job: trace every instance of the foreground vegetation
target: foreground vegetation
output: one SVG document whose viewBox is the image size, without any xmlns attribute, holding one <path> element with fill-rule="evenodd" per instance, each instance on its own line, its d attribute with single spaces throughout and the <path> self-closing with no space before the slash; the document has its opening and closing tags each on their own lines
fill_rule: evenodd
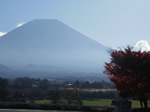
<svg viewBox="0 0 150 112">
<path fill-rule="evenodd" d="M 69 110 L 89 112 L 114 112 L 114 107 L 109 104 L 111 104 L 111 100 L 109 99 L 101 99 L 99 100 L 95 100 L 91 101 L 83 100 L 83 104 L 82 106 L 70 105 L 49 105 L 51 102 L 51 100 L 39 100 L 35 101 L 35 105 L 34 103 L 2 103 L 0 104 L 0 108 L 9 108 L 13 109 L 11 108 L 24 109 L 33 109 L 50 110 Z M 133 109 L 133 111 L 131 112 L 146 112 L 140 109 Z M 136 101 L 132 101 L 135 106 L 136 104 L 136 107 L 140 107 L 140 104 Z M 105 108 L 101 107 L 95 107 L 96 105 L 99 106 L 109 106 Z M 41 104 L 38 104 L 39 103 Z"/>
<path fill-rule="evenodd" d="M 1 109 L 2 108 L 22 108 L 47 109 L 55 109 L 64 110 L 62 109 L 70 110 L 74 110 L 72 109 L 79 110 L 86 110 L 93 109 L 92 106 L 107 106 L 111 108 L 112 109 L 97 109 L 93 111 L 97 112 L 95 111 L 106 112 L 112 112 L 114 107 L 114 106 L 111 105 L 112 99 L 115 99 L 114 94 L 115 90 L 113 85 L 110 83 L 102 81 L 100 82 L 91 82 L 85 81 L 87 82 L 78 81 L 72 82 L 66 81 L 62 82 L 50 81 L 46 79 L 31 79 L 27 77 L 23 77 L 25 78 L 18 78 L 14 80 L 12 80 L 0 78 L 0 101 L 3 102 L 17 102 L 20 104 L 11 105 L 7 104 L 7 105 L 0 104 Z M 140 103 L 137 101 L 133 100 L 132 103 L 133 101 L 132 107 L 136 108 L 140 108 Z M 83 105 L 81 106 L 80 106 L 75 109 L 73 105 Z M 56 105 L 50 106 L 45 104 L 56 104 Z M 57 105 L 58 103 L 60 106 L 58 108 Z M 27 103 L 29 104 L 23 104 L 23 102 Z M 150 101 L 148 106 L 150 107 Z M 36 104 L 39 104 L 39 103 L 41 104 L 37 106 Z M 63 105 L 62 107 L 60 104 L 64 104 Z M 31 106 L 30 104 L 35 104 Z"/>
<path fill-rule="evenodd" d="M 75 111 L 90 112 L 114 112 L 114 108 L 97 108 L 90 106 L 85 106 L 69 105 L 56 105 L 40 104 L 41 105 L 35 104 L 31 104 L 27 103 L 29 104 L 21 103 L 9 103 L 5 104 L 1 104 L 0 107 L 1 108 L 5 109 L 4 108 L 10 109 L 8 108 L 15 109 L 28 109 L 43 110 L 54 110 L 69 111 Z"/>
</svg>

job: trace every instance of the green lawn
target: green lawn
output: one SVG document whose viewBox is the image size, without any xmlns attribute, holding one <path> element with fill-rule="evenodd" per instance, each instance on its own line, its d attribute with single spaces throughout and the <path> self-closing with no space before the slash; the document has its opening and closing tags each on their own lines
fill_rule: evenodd
<svg viewBox="0 0 150 112">
<path fill-rule="evenodd" d="M 133 100 L 132 103 L 132 107 L 136 107 L 140 108 L 141 106 L 140 107 L 140 102 L 136 100 Z M 150 109 L 150 99 L 148 102 L 148 106 Z"/>
<path fill-rule="evenodd" d="M 102 106 L 113 106 L 111 104 L 112 100 L 110 99 L 102 99 L 98 100 L 95 100 L 91 101 L 87 100 L 83 100 L 83 105 L 89 105 Z M 140 108 L 141 106 L 140 107 L 140 102 L 137 100 L 132 100 L 132 107 L 136 108 Z M 148 107 L 150 107 L 150 101 L 147 103 L 149 104 Z"/>
<path fill-rule="evenodd" d="M 98 100 L 93 100 L 91 101 L 87 100 L 83 100 L 83 105 L 87 105 L 100 106 L 113 106 L 111 104 L 112 100 L 108 99 L 102 99 Z"/>
<path fill-rule="evenodd" d="M 51 100 L 36 100 L 35 103 L 48 104 L 52 103 L 51 102 Z"/>
<path fill-rule="evenodd" d="M 83 104 L 83 105 L 87 105 L 98 106 L 113 106 L 111 104 L 112 100 L 110 99 L 101 99 L 97 100 L 82 100 Z M 139 101 L 135 100 L 132 100 L 132 107 L 136 108 L 140 108 L 140 104 Z M 45 104 L 49 104 L 52 102 L 49 100 L 38 100 L 34 102 L 37 103 L 41 103 Z M 148 102 L 149 104 L 149 108 L 150 106 L 150 101 Z M 64 100 L 63 102 L 65 102 Z"/>
</svg>

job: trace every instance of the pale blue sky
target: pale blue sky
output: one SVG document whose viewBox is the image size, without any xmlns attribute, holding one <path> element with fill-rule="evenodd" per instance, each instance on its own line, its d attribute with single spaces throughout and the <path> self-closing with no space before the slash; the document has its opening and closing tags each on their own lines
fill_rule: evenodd
<svg viewBox="0 0 150 112">
<path fill-rule="evenodd" d="M 26 22 L 30 21 L 34 19 L 57 19 L 68 25 L 91 38 L 96 40 L 106 46 L 114 48 L 121 47 L 128 45 L 134 45 L 137 41 L 142 40 L 146 40 L 150 43 L 150 0 L 0 0 L 0 32 L 8 32 L 14 29 L 18 23 L 22 22 Z"/>
</svg>

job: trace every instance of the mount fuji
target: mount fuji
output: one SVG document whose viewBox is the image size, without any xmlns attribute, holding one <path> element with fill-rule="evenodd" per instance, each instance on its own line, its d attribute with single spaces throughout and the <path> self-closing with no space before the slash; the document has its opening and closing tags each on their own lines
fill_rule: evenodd
<svg viewBox="0 0 150 112">
<path fill-rule="evenodd" d="M 107 50 L 108 48 L 92 39 L 84 35 L 65 24 L 57 20 L 45 19 L 36 19 L 27 23 L 22 26 L 15 29 L 9 32 L 5 35 L 1 37 L 0 38 L 0 63 L 5 65 L 8 66 L 27 66 L 23 68 L 25 69 L 32 70 L 33 66 L 33 70 L 37 70 L 38 68 L 39 72 L 41 67 L 43 71 L 44 70 L 55 71 L 55 72 L 60 71 L 74 71 L 78 72 L 95 73 L 101 73 L 103 68 L 104 62 L 108 60 L 108 55 Z M 42 67 L 46 66 L 46 68 L 45 69 Z M 28 65 L 32 65 L 32 66 L 28 66 Z"/>
</svg>

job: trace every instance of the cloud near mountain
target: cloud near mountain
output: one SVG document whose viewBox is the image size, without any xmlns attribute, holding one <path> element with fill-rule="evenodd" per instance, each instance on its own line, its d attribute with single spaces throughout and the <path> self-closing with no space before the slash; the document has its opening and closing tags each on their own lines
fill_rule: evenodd
<svg viewBox="0 0 150 112">
<path fill-rule="evenodd" d="M 138 41 L 135 45 L 134 48 L 136 50 L 142 49 L 140 50 L 142 51 L 150 51 L 150 46 L 148 42 L 149 41 L 143 40 Z"/>
<path fill-rule="evenodd" d="M 6 32 L 0 32 L 0 37 L 8 33 Z"/>
<path fill-rule="evenodd" d="M 16 26 L 16 27 L 20 27 L 26 23 L 24 22 L 20 22 L 22 23 L 18 23 Z"/>
</svg>

